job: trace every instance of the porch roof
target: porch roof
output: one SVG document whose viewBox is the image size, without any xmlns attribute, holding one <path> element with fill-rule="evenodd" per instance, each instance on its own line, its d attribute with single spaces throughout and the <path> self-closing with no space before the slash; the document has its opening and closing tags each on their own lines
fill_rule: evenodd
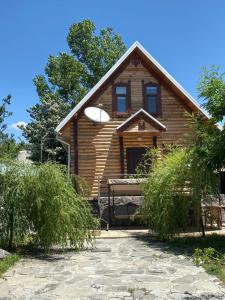
<svg viewBox="0 0 225 300">
<path fill-rule="evenodd" d="M 118 133 L 122 133 L 123 132 L 127 129 L 133 124 L 139 120 L 142 119 L 149 124 L 155 129 L 158 131 L 166 131 L 166 126 L 165 126 L 159 121 L 143 109 L 141 109 L 136 112 L 136 113 L 132 115 L 120 125 L 116 128 L 116 132 Z M 142 131 L 146 132 L 151 130 L 140 130 L 140 132 Z M 155 131 L 154 129 L 153 131 Z"/>
</svg>

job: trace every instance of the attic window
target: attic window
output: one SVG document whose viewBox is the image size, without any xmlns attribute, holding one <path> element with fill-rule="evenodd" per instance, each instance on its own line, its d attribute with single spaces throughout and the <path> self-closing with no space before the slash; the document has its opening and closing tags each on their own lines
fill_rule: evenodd
<svg viewBox="0 0 225 300">
<path fill-rule="evenodd" d="M 143 91 L 144 105 L 144 109 L 149 113 L 154 116 L 160 115 L 160 94 L 159 87 L 158 85 L 154 83 L 150 83 L 144 84 L 144 81 L 143 83 Z"/>
<path fill-rule="evenodd" d="M 117 84 L 114 86 L 113 97 L 113 112 L 116 114 L 120 115 L 127 114 L 129 111 L 129 102 L 130 104 L 129 97 L 129 84 Z"/>
</svg>

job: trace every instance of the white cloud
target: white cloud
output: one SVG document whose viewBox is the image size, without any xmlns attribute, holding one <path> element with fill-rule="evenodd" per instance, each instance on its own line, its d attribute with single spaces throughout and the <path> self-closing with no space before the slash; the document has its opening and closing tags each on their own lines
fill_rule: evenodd
<svg viewBox="0 0 225 300">
<path fill-rule="evenodd" d="M 21 129 L 17 126 L 24 126 L 24 127 L 28 124 L 26 122 L 22 121 L 18 121 L 17 123 L 13 123 L 11 126 L 11 128 L 18 130 L 19 130 Z"/>
</svg>

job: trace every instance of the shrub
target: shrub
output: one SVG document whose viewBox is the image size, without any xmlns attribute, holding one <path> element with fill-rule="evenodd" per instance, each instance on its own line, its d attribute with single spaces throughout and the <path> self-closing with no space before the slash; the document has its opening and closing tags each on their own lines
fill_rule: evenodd
<svg viewBox="0 0 225 300">
<path fill-rule="evenodd" d="M 92 237 L 90 229 L 94 229 L 97 225 L 97 221 L 92 215 L 89 205 L 86 200 L 76 193 L 71 182 L 67 177 L 63 169 L 58 165 L 52 163 L 48 163 L 38 166 L 33 165 L 29 166 L 12 162 L 7 165 L 4 173 L 0 178 L 1 197 L 0 204 L 2 208 L 1 219 L 1 242 L 5 244 L 10 248 L 12 245 L 17 246 L 23 242 L 25 238 L 32 241 L 33 244 L 42 246 L 47 249 L 55 244 L 66 245 L 69 240 L 71 245 L 77 247 L 81 247 L 85 241 L 90 241 Z"/>
<path fill-rule="evenodd" d="M 90 197 L 91 191 L 91 189 L 88 183 L 83 177 L 76 175 L 72 175 L 71 178 L 72 183 L 76 192 L 82 196 L 86 197 Z"/>
<path fill-rule="evenodd" d="M 153 165 L 150 173 L 146 181 L 143 185 L 144 202 L 141 209 L 141 213 L 145 221 L 149 227 L 159 233 L 160 237 L 171 236 L 180 230 L 186 230 L 188 223 L 188 217 L 189 211 L 192 205 L 189 193 L 187 192 L 188 172 L 188 163 L 186 151 L 182 149 L 175 149 L 168 153 L 163 160 L 156 160 Z"/>
<path fill-rule="evenodd" d="M 214 275 L 218 276 L 222 281 L 225 281 L 225 254 L 223 254 L 217 251 L 214 248 L 210 247 L 208 248 L 204 248 L 203 250 L 198 248 L 196 248 L 193 256 L 193 261 L 195 265 L 199 266 L 203 266 L 208 273 Z"/>
<path fill-rule="evenodd" d="M 205 233 L 202 218 L 202 201 L 205 204 L 211 203 L 212 197 L 216 195 L 217 189 L 217 174 L 209 169 L 207 165 L 202 161 L 192 148 L 183 149 L 179 148 L 171 149 L 170 152 L 161 160 L 155 160 L 147 179 L 143 186 L 144 201 L 141 210 L 143 217 L 149 227 L 158 232 L 161 237 L 165 236 L 170 237 L 181 230 L 186 231 L 188 225 L 200 226 L 204 237 Z"/>
<path fill-rule="evenodd" d="M 10 255 L 0 260 L 0 278 L 2 278 L 3 273 L 4 273 L 18 261 L 19 261 L 20 257 L 19 255 L 15 254 L 10 254 Z"/>
</svg>

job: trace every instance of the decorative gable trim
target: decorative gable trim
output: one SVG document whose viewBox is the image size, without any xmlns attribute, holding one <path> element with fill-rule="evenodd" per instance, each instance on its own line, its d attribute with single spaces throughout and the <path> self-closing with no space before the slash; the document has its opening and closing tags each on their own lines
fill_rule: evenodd
<svg viewBox="0 0 225 300">
<path fill-rule="evenodd" d="M 160 131 L 166 131 L 166 127 L 160 122 L 151 115 L 144 110 L 145 109 L 141 109 L 131 116 L 119 126 L 116 129 L 117 133 L 120 133 L 127 129 L 130 125 L 142 118 L 151 125 Z"/>
<path fill-rule="evenodd" d="M 60 123 L 56 128 L 56 132 L 60 132 L 60 131 L 71 119 L 75 115 L 83 108 L 86 103 L 103 85 L 110 77 L 121 65 L 129 56 L 133 51 L 137 57 L 137 53 L 141 55 L 143 59 L 149 62 L 154 72 L 157 72 L 162 79 L 166 81 L 167 84 L 173 88 L 186 104 L 190 107 L 191 111 L 197 111 L 199 112 L 208 119 L 209 117 L 206 111 L 202 109 L 181 85 L 161 66 L 148 52 L 140 43 L 136 41 L 101 79 L 86 95 L 74 108 Z M 135 64 L 139 63 L 137 59 L 133 63 Z"/>
</svg>

